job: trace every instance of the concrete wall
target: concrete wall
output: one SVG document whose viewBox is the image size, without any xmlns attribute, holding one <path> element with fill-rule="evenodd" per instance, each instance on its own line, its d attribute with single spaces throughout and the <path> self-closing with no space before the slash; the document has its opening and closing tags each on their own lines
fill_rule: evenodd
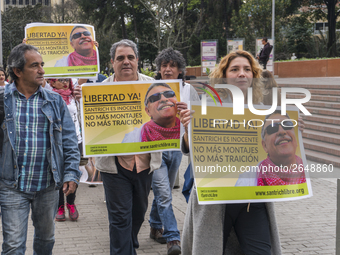
<svg viewBox="0 0 340 255">
<path fill-rule="evenodd" d="M 333 59 L 311 60 L 298 61 L 280 62 L 274 62 L 274 74 L 279 76 L 280 78 L 299 77 L 329 77 L 340 76 L 340 58 L 338 59 Z M 202 74 L 201 67 L 187 67 L 186 70 L 186 75 L 190 75 L 198 77 L 207 74 Z"/>
<path fill-rule="evenodd" d="M 189 67 L 187 68 L 186 69 L 186 75 L 189 76 L 195 76 L 197 77 L 202 76 L 201 71 L 201 67 Z"/>
<path fill-rule="evenodd" d="M 340 59 L 325 59 L 323 60 L 312 60 L 298 61 L 282 62 L 278 62 L 274 63 L 274 74 L 279 76 L 280 78 L 297 77 L 329 77 L 340 76 Z"/>
</svg>

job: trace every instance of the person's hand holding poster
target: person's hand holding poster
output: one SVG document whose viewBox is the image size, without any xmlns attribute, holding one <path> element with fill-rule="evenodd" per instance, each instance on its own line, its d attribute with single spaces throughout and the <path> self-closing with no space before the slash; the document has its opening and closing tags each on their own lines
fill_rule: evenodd
<svg viewBox="0 0 340 255">
<path fill-rule="evenodd" d="M 81 105 L 82 109 L 83 135 L 83 143 L 86 156 L 121 155 L 136 154 L 162 150 L 179 150 L 180 146 L 180 123 L 177 113 L 178 113 L 177 104 L 180 100 L 180 94 L 181 80 L 168 80 L 165 82 L 156 81 L 150 82 L 116 82 L 112 84 L 107 83 L 93 84 L 84 84 L 82 87 L 82 100 Z"/>
<path fill-rule="evenodd" d="M 191 124 L 191 132 L 190 136 L 192 163 L 199 203 L 203 204 L 255 202 L 289 200 L 312 196 L 310 180 L 306 177 L 308 173 L 305 168 L 306 162 L 301 134 L 298 130 L 298 111 L 292 108 L 287 111 L 287 115 L 282 115 L 279 110 L 265 116 L 254 115 L 246 107 L 244 115 L 233 115 L 232 105 L 216 106 L 207 106 L 207 115 L 201 115 L 201 105 L 193 103 L 191 108 L 195 111 Z M 224 115 L 233 117 L 223 119 Z"/>
<path fill-rule="evenodd" d="M 89 74 L 94 74 L 99 73 L 99 57 L 97 49 L 94 44 L 95 38 L 95 32 L 93 26 L 82 24 L 61 24 L 39 23 L 31 23 L 25 26 L 25 38 L 27 39 L 26 43 L 37 47 L 44 60 L 45 64 L 44 68 L 46 76 L 70 75 Z"/>
</svg>

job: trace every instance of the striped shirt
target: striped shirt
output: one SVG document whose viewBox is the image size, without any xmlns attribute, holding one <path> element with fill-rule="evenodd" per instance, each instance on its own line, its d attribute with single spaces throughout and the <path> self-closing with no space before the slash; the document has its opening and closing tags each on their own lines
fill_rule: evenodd
<svg viewBox="0 0 340 255">
<path fill-rule="evenodd" d="M 42 190 L 50 186 L 54 182 L 52 176 L 51 168 L 47 159 L 47 149 L 51 147 L 49 133 L 49 121 L 41 109 L 44 101 L 41 91 L 41 87 L 28 99 L 14 87 L 13 91 L 16 102 L 16 116 L 15 120 L 16 132 L 16 141 L 15 148 L 18 159 L 19 174 L 18 183 L 18 189 L 21 191 L 28 191 L 33 192 Z"/>
</svg>

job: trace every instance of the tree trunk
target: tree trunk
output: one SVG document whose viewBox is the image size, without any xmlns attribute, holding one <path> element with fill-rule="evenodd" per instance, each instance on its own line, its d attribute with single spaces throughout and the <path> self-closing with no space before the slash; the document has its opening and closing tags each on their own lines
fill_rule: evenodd
<svg viewBox="0 0 340 255">
<path fill-rule="evenodd" d="M 224 10 L 224 23 L 225 23 L 224 25 L 226 37 L 227 40 L 228 38 L 228 6 L 229 2 L 227 1 L 225 1 Z"/>
<path fill-rule="evenodd" d="M 329 52 L 329 56 L 332 57 L 336 57 L 337 52 L 336 47 L 336 20 L 335 7 L 337 0 L 324 0 L 325 4 L 326 3 L 328 11 L 327 13 L 328 25 L 328 38 L 327 51 Z"/>
<path fill-rule="evenodd" d="M 135 11 L 134 4 L 134 0 L 131 0 L 132 10 L 133 22 L 134 24 L 135 38 L 138 38 L 137 24 Z"/>
<path fill-rule="evenodd" d="M 182 35 L 182 52 L 184 59 L 185 57 L 186 63 L 187 65 L 188 63 L 187 52 L 188 50 L 186 48 L 187 44 L 188 26 L 187 27 L 188 21 L 187 22 L 188 17 L 187 12 L 187 7 L 188 1 L 186 0 L 184 2 L 183 13 L 184 11 L 184 18 L 185 22 L 184 23 L 184 27 Z"/>
<path fill-rule="evenodd" d="M 120 13 L 120 15 L 122 26 L 122 35 L 123 39 L 127 39 L 126 27 L 125 25 L 124 14 L 122 13 Z"/>
<path fill-rule="evenodd" d="M 204 0 L 201 0 L 200 5 L 200 18 L 201 22 L 203 19 L 203 15 L 205 11 L 204 8 Z M 199 37 L 201 33 L 201 29 L 199 29 L 198 31 L 198 35 Z"/>
</svg>

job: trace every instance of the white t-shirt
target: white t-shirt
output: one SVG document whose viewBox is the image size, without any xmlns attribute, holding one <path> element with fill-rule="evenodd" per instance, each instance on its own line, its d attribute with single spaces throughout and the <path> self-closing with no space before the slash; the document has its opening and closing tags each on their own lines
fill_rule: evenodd
<svg viewBox="0 0 340 255">
<path fill-rule="evenodd" d="M 67 105 L 69 111 L 72 119 L 74 123 L 78 140 L 78 144 L 82 142 L 81 131 L 78 118 L 78 114 L 77 110 L 76 101 L 72 98 L 69 105 Z"/>
</svg>

